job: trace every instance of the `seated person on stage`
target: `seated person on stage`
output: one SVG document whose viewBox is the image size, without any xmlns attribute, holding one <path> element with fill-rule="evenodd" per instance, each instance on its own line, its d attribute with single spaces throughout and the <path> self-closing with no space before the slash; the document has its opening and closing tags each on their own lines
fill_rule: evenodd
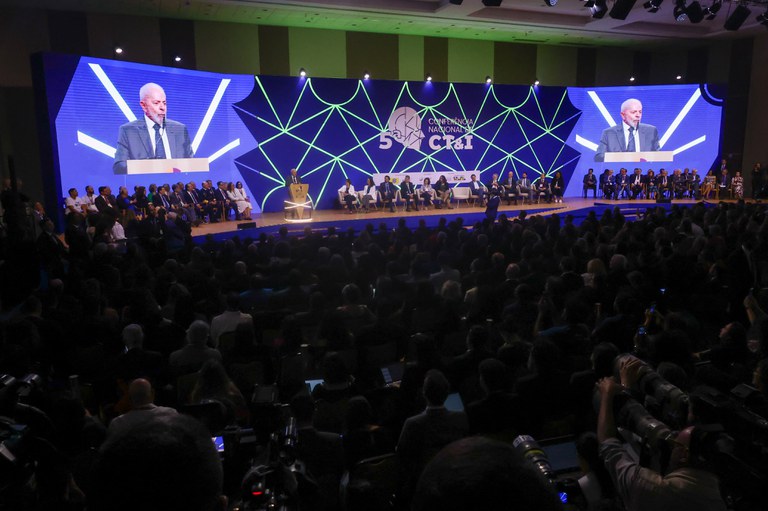
<svg viewBox="0 0 768 511">
<path fill-rule="evenodd" d="M 552 195 L 555 202 L 559 202 L 562 203 L 565 186 L 563 177 L 561 171 L 556 171 L 550 186 Z"/>
<path fill-rule="evenodd" d="M 202 220 L 206 213 L 202 200 L 200 193 L 198 191 L 194 182 L 190 182 L 186 184 L 185 198 L 185 202 L 192 205 L 195 210 L 197 219 Z"/>
<path fill-rule="evenodd" d="M 416 189 L 414 184 L 410 181 L 410 176 L 406 175 L 400 187 L 401 196 L 405 202 L 406 206 L 406 211 L 411 211 L 411 204 L 413 201 L 413 208 L 418 212 L 418 197 L 416 194 Z"/>
<path fill-rule="evenodd" d="M 588 190 L 592 189 L 593 193 L 593 199 L 596 198 L 597 178 L 594 174 L 594 171 L 591 167 L 586 174 L 583 179 L 583 198 L 587 198 Z"/>
<path fill-rule="evenodd" d="M 394 203 L 396 190 L 395 185 L 391 183 L 391 180 L 389 176 L 385 176 L 385 179 L 379 187 L 379 191 L 384 205 L 389 204 L 390 212 L 395 212 Z"/>
<path fill-rule="evenodd" d="M 518 184 L 513 171 L 509 171 L 508 176 L 502 183 L 504 190 L 504 196 L 508 201 L 508 203 L 513 199 L 517 200 L 517 196 L 519 193 Z"/>
<path fill-rule="evenodd" d="M 670 196 L 672 188 L 672 181 L 669 177 L 667 171 L 664 169 L 660 169 L 660 174 L 657 180 L 657 184 L 659 193 L 661 197 L 665 197 Z"/>
<path fill-rule="evenodd" d="M 424 206 L 428 207 L 432 205 L 433 197 L 435 197 L 435 191 L 432 187 L 430 178 L 424 178 L 422 183 L 418 190 L 418 194 L 424 202 Z"/>
<path fill-rule="evenodd" d="M 339 188 L 340 196 L 342 200 L 346 205 L 349 212 L 351 215 L 353 212 L 354 206 L 357 199 L 354 186 L 351 183 L 350 179 L 347 178 L 344 185 Z"/>
<path fill-rule="evenodd" d="M 686 184 L 684 176 L 682 174 L 680 169 L 675 169 L 673 172 L 672 181 L 674 198 L 678 199 L 682 199 L 684 194 L 686 190 Z"/>
<path fill-rule="evenodd" d="M 372 202 L 375 204 L 377 200 L 376 196 L 377 194 L 377 190 L 373 180 L 371 177 L 368 177 L 362 191 L 362 200 L 364 211 L 367 212 L 369 211 L 370 203 Z"/>
<path fill-rule="evenodd" d="M 202 188 L 198 194 L 202 201 L 204 213 L 208 216 L 211 223 L 218 222 L 220 215 L 220 209 L 215 197 L 215 192 L 212 186 L 212 182 L 210 180 L 202 181 Z"/>
<path fill-rule="evenodd" d="M 251 214 L 252 206 L 250 201 L 246 195 L 242 182 L 238 181 L 236 184 L 228 183 L 227 188 L 227 193 L 231 203 L 236 205 L 239 217 L 249 219 L 251 218 Z"/>
<path fill-rule="evenodd" d="M 708 199 L 711 194 L 714 190 L 716 185 L 716 177 L 711 169 L 704 178 L 704 182 L 701 187 L 701 198 Z"/>
<path fill-rule="evenodd" d="M 734 198 L 738 200 L 743 199 L 743 178 L 740 172 L 736 171 L 735 175 L 731 181 L 731 186 Z"/>
<path fill-rule="evenodd" d="M 691 172 L 688 183 L 689 196 L 693 199 L 698 199 L 701 183 L 701 178 L 698 173 L 697 169 L 693 168 Z"/>
<path fill-rule="evenodd" d="M 82 200 L 78 197 L 78 193 L 76 188 L 70 188 L 68 191 L 69 196 L 65 200 L 65 214 L 67 215 L 75 213 L 78 214 L 84 214 L 84 204 Z"/>
<path fill-rule="evenodd" d="M 642 175 L 642 170 L 639 168 L 635 168 L 634 173 L 630 179 L 630 187 L 632 194 L 631 198 L 636 199 L 642 194 L 644 189 L 645 179 Z"/>
<path fill-rule="evenodd" d="M 606 168 L 606 172 L 600 177 L 603 178 L 603 195 L 605 199 L 615 198 L 615 182 L 612 170 Z"/>
<path fill-rule="evenodd" d="M 720 200 L 727 198 L 727 191 L 730 186 L 730 178 L 728 172 L 728 170 L 724 168 L 721 172 L 717 179 L 717 198 Z"/>
<path fill-rule="evenodd" d="M 477 197 L 481 202 L 484 202 L 486 192 L 485 187 L 482 183 L 478 181 L 475 174 L 471 174 L 471 182 L 469 183 L 470 193 L 473 196 Z"/>
<path fill-rule="evenodd" d="M 188 203 L 180 185 L 174 183 L 173 188 L 173 192 L 170 196 L 171 207 L 176 213 L 185 217 L 188 222 L 195 224 L 197 224 L 197 214 L 191 203 Z"/>
<path fill-rule="evenodd" d="M 543 172 L 535 182 L 535 192 L 541 201 L 542 196 L 547 202 L 551 202 L 551 190 L 550 185 L 546 178 L 546 176 Z"/>
<path fill-rule="evenodd" d="M 493 174 L 490 183 L 486 187 L 488 195 L 494 195 L 500 197 L 503 192 L 503 185 L 499 182 L 497 174 Z"/>
<path fill-rule="evenodd" d="M 652 169 L 649 169 L 646 177 L 647 197 L 649 199 L 656 199 L 658 191 L 657 181 L 657 177 Z"/>
<path fill-rule="evenodd" d="M 444 206 L 448 209 L 454 209 L 450 206 L 451 194 L 451 188 L 447 181 L 446 177 L 442 174 L 438 179 L 434 188 L 436 194 L 436 198 L 440 200 L 440 204 L 435 207 L 439 209 Z"/>
<path fill-rule="evenodd" d="M 528 195 L 532 202 L 533 196 L 533 191 L 534 193 L 533 187 L 531 182 L 528 178 L 526 173 L 523 172 L 520 179 L 517 184 L 518 186 L 518 193 L 522 196 Z"/>
<path fill-rule="evenodd" d="M 625 199 L 629 197 L 629 190 L 630 182 L 628 174 L 626 168 L 621 168 L 619 175 L 615 179 L 615 185 L 616 193 L 615 197 L 618 201 L 619 198 L 625 198 Z"/>
<path fill-rule="evenodd" d="M 682 177 L 684 185 L 683 186 L 684 190 L 683 195 L 686 195 L 690 197 L 690 185 L 692 178 L 689 167 L 682 170 Z"/>
<path fill-rule="evenodd" d="M 225 218 L 227 217 L 231 204 L 226 188 L 226 183 L 223 181 L 217 181 L 217 187 L 214 194 L 218 204 L 219 204 L 221 210 L 223 210 Z"/>
</svg>

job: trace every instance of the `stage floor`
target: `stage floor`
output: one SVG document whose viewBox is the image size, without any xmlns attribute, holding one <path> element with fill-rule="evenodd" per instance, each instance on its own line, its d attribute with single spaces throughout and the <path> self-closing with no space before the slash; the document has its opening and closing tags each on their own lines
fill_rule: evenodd
<svg viewBox="0 0 768 511">
<path fill-rule="evenodd" d="M 462 217 L 465 225 L 471 225 L 483 219 L 485 208 L 469 205 L 463 205 L 450 209 L 430 209 L 406 212 L 401 206 L 393 213 L 381 207 L 366 213 L 361 210 L 350 214 L 345 210 L 340 209 L 324 210 L 313 210 L 311 219 L 301 220 L 287 220 L 283 212 L 253 214 L 251 219 L 232 220 L 210 224 L 203 224 L 192 229 L 192 237 L 197 238 L 213 235 L 218 239 L 238 234 L 252 237 L 262 232 L 273 233 L 285 225 L 291 233 L 302 231 L 307 227 L 314 229 L 326 229 L 330 226 L 342 229 L 373 223 L 376 227 L 380 222 L 395 223 L 401 218 L 405 218 L 408 226 L 415 226 L 420 219 L 425 219 L 428 225 L 435 225 L 440 217 L 452 218 Z M 592 208 L 619 207 L 623 214 L 630 217 L 653 206 L 671 207 L 670 205 L 693 205 L 700 201 L 686 199 L 674 200 L 670 203 L 658 203 L 654 200 L 621 200 L 617 201 L 598 199 L 567 198 L 561 203 L 541 203 L 509 205 L 504 202 L 497 212 L 515 218 L 523 209 L 529 215 L 555 214 L 581 216 L 586 216 L 586 212 Z M 254 224 L 247 226 L 241 225 L 250 222 Z"/>
</svg>

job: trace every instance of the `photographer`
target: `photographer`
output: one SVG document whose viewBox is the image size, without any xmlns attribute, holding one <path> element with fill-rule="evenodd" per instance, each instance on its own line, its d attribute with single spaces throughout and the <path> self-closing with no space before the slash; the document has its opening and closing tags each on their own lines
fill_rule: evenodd
<svg viewBox="0 0 768 511">
<path fill-rule="evenodd" d="M 618 385 L 612 377 L 604 378 L 598 383 L 600 402 L 597 432 L 601 455 L 616 487 L 617 492 L 628 511 L 639 510 L 671 510 L 680 511 L 689 509 L 698 511 L 725 510 L 726 506 L 720 494 L 718 478 L 713 474 L 696 466 L 698 451 L 697 441 L 692 442 L 693 427 L 684 428 L 674 439 L 666 475 L 642 466 L 626 451 L 619 438 L 614 419 L 614 397 L 628 387 L 633 386 L 643 364 L 639 359 L 632 359 L 621 366 L 622 385 Z"/>
</svg>

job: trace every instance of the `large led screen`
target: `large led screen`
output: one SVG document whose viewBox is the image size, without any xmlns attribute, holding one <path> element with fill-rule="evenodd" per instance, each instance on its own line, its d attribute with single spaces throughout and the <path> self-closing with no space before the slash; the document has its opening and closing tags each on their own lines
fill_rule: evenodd
<svg viewBox="0 0 768 511">
<path fill-rule="evenodd" d="M 61 197 L 72 186 L 82 191 L 86 184 L 116 187 L 195 181 L 243 181 L 257 211 L 281 211 L 287 196 L 284 182 L 291 168 L 296 168 L 318 209 L 335 207 L 338 189 L 348 177 L 359 189 L 369 176 L 382 173 L 416 173 L 474 171 L 487 183 L 493 174 L 535 177 L 561 172 L 568 183 L 567 195 L 580 195 L 582 174 L 591 166 L 597 171 L 607 164 L 594 160 L 604 130 L 621 122 L 620 109 L 625 99 L 636 98 L 643 103 L 642 123 L 656 126 L 663 150 L 675 151 L 673 166 L 707 168 L 718 158 L 722 101 L 713 97 L 705 86 L 689 85 L 646 87 L 578 88 L 286 77 L 218 74 L 98 59 L 46 54 L 43 59 L 47 97 Z M 119 161 L 129 143 L 135 143 L 137 158 L 152 158 L 148 135 L 118 138 L 127 125 L 151 133 L 140 104 L 139 89 L 149 82 L 163 87 L 167 101 L 166 123 L 171 143 L 171 157 L 207 158 L 208 172 L 175 172 L 171 174 L 126 174 Z"/>
</svg>

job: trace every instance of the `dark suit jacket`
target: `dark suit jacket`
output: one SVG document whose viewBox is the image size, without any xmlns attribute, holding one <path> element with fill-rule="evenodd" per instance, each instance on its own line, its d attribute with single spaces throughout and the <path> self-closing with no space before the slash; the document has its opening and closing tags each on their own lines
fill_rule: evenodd
<svg viewBox="0 0 768 511">
<path fill-rule="evenodd" d="M 607 152 L 622 152 L 626 151 L 626 142 L 623 130 L 623 122 L 603 131 L 594 160 L 598 162 L 604 161 L 604 154 Z M 638 130 L 640 144 L 639 151 L 660 151 L 658 131 L 656 127 L 648 124 L 639 123 Z"/>
<path fill-rule="evenodd" d="M 114 195 L 110 195 L 106 197 L 99 194 L 94 201 L 95 206 L 99 212 L 103 212 L 107 209 L 112 208 L 115 212 L 117 207 L 116 200 Z"/>
<path fill-rule="evenodd" d="M 285 182 L 286 187 L 292 184 L 302 184 L 302 182 L 301 178 L 297 173 L 296 178 L 296 183 L 294 183 L 291 174 L 290 176 L 290 173 Z"/>
<path fill-rule="evenodd" d="M 126 160 L 147 159 L 154 158 L 153 146 L 147 126 L 143 114 L 140 119 L 125 124 L 120 127 L 113 169 L 114 174 L 126 174 L 127 170 Z M 186 125 L 166 118 L 165 127 L 172 158 L 190 158 L 194 156 Z"/>
<path fill-rule="evenodd" d="M 397 446 L 397 453 L 403 469 L 403 475 L 413 483 L 429 460 L 446 445 L 462 438 L 468 434 L 468 427 L 466 415 L 462 412 L 449 411 L 443 407 L 437 408 L 428 408 L 420 414 L 410 417 L 405 422 Z"/>
<path fill-rule="evenodd" d="M 152 201 L 154 206 L 159 207 L 166 207 L 163 201 L 163 199 L 160 193 L 158 193 L 153 195 L 153 199 Z M 170 207 L 171 199 L 170 201 L 170 196 L 166 195 L 165 199 L 169 202 L 168 203 Z"/>
<path fill-rule="evenodd" d="M 410 181 L 406 182 L 404 181 L 400 186 L 400 190 L 403 196 L 409 195 L 413 195 L 415 192 L 415 185 L 411 182 Z"/>
</svg>

